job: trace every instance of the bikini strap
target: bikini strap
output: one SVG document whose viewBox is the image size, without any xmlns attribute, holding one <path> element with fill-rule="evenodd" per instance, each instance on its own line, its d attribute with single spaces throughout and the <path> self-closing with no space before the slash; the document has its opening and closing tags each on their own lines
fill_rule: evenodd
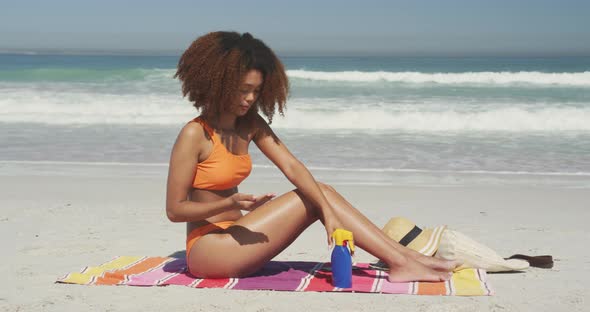
<svg viewBox="0 0 590 312">
<path fill-rule="evenodd" d="M 215 133 L 212 127 L 199 116 L 199 117 L 194 118 L 193 121 L 199 123 L 205 130 L 213 141 L 215 144 L 216 140 L 215 137 Z"/>
</svg>

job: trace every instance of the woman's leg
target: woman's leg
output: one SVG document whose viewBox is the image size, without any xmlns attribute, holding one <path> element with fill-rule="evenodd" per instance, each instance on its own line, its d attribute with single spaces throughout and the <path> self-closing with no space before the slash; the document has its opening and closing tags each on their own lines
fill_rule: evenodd
<svg viewBox="0 0 590 312">
<path fill-rule="evenodd" d="M 434 269 L 444 271 L 450 271 L 459 266 L 461 263 L 454 261 L 450 261 L 423 255 L 418 252 L 406 247 L 391 239 L 373 223 L 354 207 L 341 195 L 332 187 L 323 183 L 319 183 L 320 187 L 323 191 L 328 201 L 340 212 L 339 217 L 342 223 L 344 219 L 355 221 L 362 223 L 357 227 L 361 229 L 355 231 L 355 237 L 364 232 L 369 235 L 376 233 L 381 239 L 385 241 L 393 248 L 407 256 L 421 262 L 426 265 Z"/>
<path fill-rule="evenodd" d="M 268 202 L 241 218 L 233 225 L 221 233 L 211 233 L 204 236 L 194 243 L 190 252 L 188 261 L 191 274 L 201 277 L 236 277 L 245 276 L 255 272 L 292 243 L 306 228 L 318 219 L 317 210 L 310 206 L 304 204 L 298 191 L 291 191 Z"/>
<path fill-rule="evenodd" d="M 315 207 L 296 190 L 285 194 L 269 202 L 246 215 L 222 233 L 206 235 L 195 243 L 191 249 L 189 261 L 192 274 L 204 277 L 244 276 L 255 272 L 294 241 L 304 229 L 320 218 L 319 209 Z M 343 226 L 355 233 L 355 243 L 361 248 L 387 263 L 391 267 L 389 281 L 409 281 L 413 280 L 438 281 L 449 279 L 449 273 L 436 271 L 409 256 L 401 245 L 395 246 L 387 236 L 342 198 L 330 187 L 320 183 L 321 189 L 334 207 Z"/>
</svg>

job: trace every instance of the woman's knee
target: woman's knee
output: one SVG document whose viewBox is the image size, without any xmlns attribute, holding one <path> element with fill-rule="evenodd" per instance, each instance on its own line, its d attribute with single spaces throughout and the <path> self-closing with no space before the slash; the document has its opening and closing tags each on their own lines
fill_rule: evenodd
<svg viewBox="0 0 590 312">
<path fill-rule="evenodd" d="M 327 192 L 336 192 L 336 191 L 332 186 L 322 182 L 317 182 L 319 187 L 324 193 Z"/>
<path fill-rule="evenodd" d="M 294 208 L 299 206 L 302 207 L 306 210 L 307 219 L 311 221 L 312 223 L 315 221 L 319 219 L 320 215 L 317 209 L 309 199 L 298 189 L 295 189 L 291 192 L 295 194 L 298 202 L 294 205 L 290 205 L 288 206 Z"/>
</svg>

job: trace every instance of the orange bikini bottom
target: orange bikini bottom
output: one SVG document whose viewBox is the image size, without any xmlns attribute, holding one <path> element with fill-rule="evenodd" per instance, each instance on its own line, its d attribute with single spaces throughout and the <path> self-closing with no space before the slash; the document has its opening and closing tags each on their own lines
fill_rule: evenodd
<svg viewBox="0 0 590 312">
<path fill-rule="evenodd" d="M 194 244 L 198 239 L 211 232 L 219 230 L 224 230 L 226 229 L 235 223 L 235 221 L 220 221 L 222 222 L 211 223 L 197 228 L 192 230 L 188 235 L 186 241 L 186 256 L 188 262 L 188 257 L 191 249 Z"/>
</svg>

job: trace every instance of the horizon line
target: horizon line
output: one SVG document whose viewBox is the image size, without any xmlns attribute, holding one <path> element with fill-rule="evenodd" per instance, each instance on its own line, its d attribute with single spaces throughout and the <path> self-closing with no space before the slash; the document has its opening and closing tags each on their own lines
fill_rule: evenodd
<svg viewBox="0 0 590 312">
<path fill-rule="evenodd" d="M 586 52 L 571 52 L 567 53 L 561 52 L 518 51 L 484 52 L 437 52 L 415 51 L 404 52 L 386 51 L 330 51 L 296 50 L 288 51 L 276 49 L 276 52 L 279 57 L 409 57 L 487 57 L 529 57 L 540 58 L 563 57 L 590 57 L 590 51 Z M 46 48 L 0 48 L 0 55 L 46 55 L 65 56 L 69 55 L 74 56 L 143 56 L 180 57 L 184 50 L 165 50 L 143 49 L 106 49 L 102 50 L 94 49 L 80 49 L 68 48 L 64 49 Z"/>
</svg>

